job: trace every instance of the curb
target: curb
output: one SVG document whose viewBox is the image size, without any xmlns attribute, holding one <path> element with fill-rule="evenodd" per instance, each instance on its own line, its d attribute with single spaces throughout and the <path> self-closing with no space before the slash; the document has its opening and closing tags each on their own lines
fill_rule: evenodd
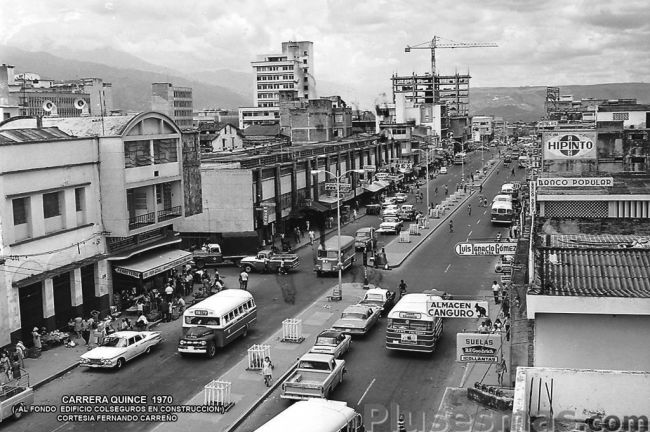
<svg viewBox="0 0 650 432">
<path fill-rule="evenodd" d="M 44 385 L 65 374 L 75 368 L 79 366 L 80 362 L 76 362 L 59 371 L 35 384 L 31 386 L 33 390 L 36 390 Z"/>
<path fill-rule="evenodd" d="M 272 394 L 296 368 L 298 364 L 297 361 L 292 364 L 284 374 L 274 381 L 272 385 L 257 399 L 253 402 L 252 406 L 245 411 L 231 424 L 229 428 L 226 429 L 222 432 L 233 432 L 249 417 L 252 412 L 256 410 L 258 406 Z"/>
</svg>

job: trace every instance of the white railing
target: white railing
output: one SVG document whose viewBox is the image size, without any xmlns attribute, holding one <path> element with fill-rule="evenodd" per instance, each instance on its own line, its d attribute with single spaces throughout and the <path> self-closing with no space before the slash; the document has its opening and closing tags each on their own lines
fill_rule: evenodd
<svg viewBox="0 0 650 432">
<path fill-rule="evenodd" d="M 224 413 L 234 405 L 232 398 L 232 394 L 231 390 L 232 386 L 232 382 L 214 380 L 204 386 L 204 405 L 210 405 L 219 407 L 219 412 Z"/>
<path fill-rule="evenodd" d="M 301 343 L 305 339 L 302 334 L 302 320 L 298 319 L 293 319 L 285 319 L 282 323 L 282 330 L 283 334 L 281 342 L 288 342 Z"/>
<path fill-rule="evenodd" d="M 265 357 L 270 357 L 270 345 L 256 344 L 251 346 L 248 350 L 248 370 L 261 370 L 262 368 Z"/>
</svg>

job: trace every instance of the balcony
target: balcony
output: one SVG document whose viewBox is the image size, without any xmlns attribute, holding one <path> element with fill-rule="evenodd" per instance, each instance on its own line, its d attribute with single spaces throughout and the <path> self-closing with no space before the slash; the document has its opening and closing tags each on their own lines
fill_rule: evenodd
<svg viewBox="0 0 650 432">
<path fill-rule="evenodd" d="M 160 210 L 158 212 L 158 222 L 160 222 L 182 216 L 181 211 L 181 206 L 177 206 L 166 209 Z"/>
<path fill-rule="evenodd" d="M 129 218 L 129 229 L 131 230 L 139 228 L 156 223 L 155 216 L 156 216 L 155 212 L 151 212 Z"/>
</svg>

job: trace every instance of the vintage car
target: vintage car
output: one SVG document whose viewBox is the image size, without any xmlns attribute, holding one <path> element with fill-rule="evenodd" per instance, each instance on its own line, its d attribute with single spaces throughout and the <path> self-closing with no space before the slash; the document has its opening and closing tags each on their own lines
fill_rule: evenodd
<svg viewBox="0 0 650 432">
<path fill-rule="evenodd" d="M 377 241 L 376 229 L 373 227 L 364 227 L 356 231 L 355 236 L 355 250 L 373 250 L 376 245 Z"/>
<path fill-rule="evenodd" d="M 405 193 L 400 192 L 395 194 L 395 198 L 397 203 L 403 203 L 407 201 L 408 197 L 409 196 Z"/>
<path fill-rule="evenodd" d="M 395 197 L 393 195 L 392 197 L 388 197 L 384 199 L 384 200 L 381 204 L 382 208 L 387 207 L 385 206 L 393 205 L 397 204 L 397 201 Z"/>
<path fill-rule="evenodd" d="M 333 328 L 347 334 L 354 335 L 365 335 L 378 320 L 382 310 L 378 307 L 374 306 L 358 305 L 349 306 L 342 312 L 341 317 L 333 324 Z"/>
<path fill-rule="evenodd" d="M 439 173 L 440 174 L 447 174 L 448 172 L 447 168 L 444 166 L 440 168 Z"/>
<path fill-rule="evenodd" d="M 416 220 L 416 209 L 414 205 L 406 204 L 401 206 L 400 210 L 398 213 L 400 219 L 405 220 L 412 221 Z"/>
<path fill-rule="evenodd" d="M 379 233 L 387 233 L 398 234 L 401 230 L 403 226 L 402 220 L 396 215 L 394 216 L 384 216 L 383 220 L 380 225 L 376 232 Z"/>
<path fill-rule="evenodd" d="M 282 384 L 280 397 L 284 399 L 301 400 L 313 398 L 327 398 L 337 385 L 341 383 L 345 372 L 345 360 L 340 360 L 329 354 L 311 353 L 307 353 L 300 358 L 295 369 L 285 380 Z"/>
<path fill-rule="evenodd" d="M 391 310 L 395 303 L 395 299 L 396 295 L 395 292 L 386 289 L 380 288 L 372 288 L 367 290 L 364 297 L 358 304 L 364 306 L 379 307 L 381 311 L 381 314 L 387 314 Z"/>
<path fill-rule="evenodd" d="M 339 358 L 350 349 L 351 340 L 351 336 L 340 331 L 341 330 L 328 329 L 323 331 L 318 335 L 314 346 L 310 349 L 309 353 L 321 353 L 333 355 L 335 358 Z"/>
<path fill-rule="evenodd" d="M 256 256 L 249 256 L 242 258 L 239 264 L 242 269 L 249 273 L 254 272 L 277 272 L 279 267 L 283 265 L 286 270 L 296 270 L 300 264 L 300 260 L 297 254 L 289 253 L 275 253 L 270 250 L 263 250 L 258 252 Z"/>
<path fill-rule="evenodd" d="M 401 206 L 395 204 L 393 205 L 389 205 L 383 208 L 382 212 L 382 216 L 397 215 Z"/>
<path fill-rule="evenodd" d="M 162 341 L 161 333 L 149 331 L 120 331 L 112 334 L 106 337 L 102 345 L 87 352 L 80 357 L 80 366 L 100 368 L 113 368 L 120 369 L 129 361 L 142 354 L 149 354 L 154 346 Z"/>
</svg>

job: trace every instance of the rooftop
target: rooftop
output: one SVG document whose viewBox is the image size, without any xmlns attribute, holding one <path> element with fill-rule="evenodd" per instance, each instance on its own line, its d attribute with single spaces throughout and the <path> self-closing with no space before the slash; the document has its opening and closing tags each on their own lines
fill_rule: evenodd
<svg viewBox="0 0 650 432">
<path fill-rule="evenodd" d="M 72 137 L 55 127 L 48 127 L 44 128 L 36 129 L 30 128 L 0 130 L 0 144 L 9 144 L 25 142 L 62 139 L 69 139 Z"/>
<path fill-rule="evenodd" d="M 126 125 L 138 114 L 131 114 L 127 115 L 98 117 L 43 117 L 43 126 L 55 126 L 73 136 L 85 137 L 94 136 L 114 136 L 121 135 Z"/>
<path fill-rule="evenodd" d="M 247 137 L 252 136 L 277 136 L 280 132 L 280 125 L 255 125 L 250 125 L 250 126 L 243 130 L 243 134 Z"/>
</svg>

